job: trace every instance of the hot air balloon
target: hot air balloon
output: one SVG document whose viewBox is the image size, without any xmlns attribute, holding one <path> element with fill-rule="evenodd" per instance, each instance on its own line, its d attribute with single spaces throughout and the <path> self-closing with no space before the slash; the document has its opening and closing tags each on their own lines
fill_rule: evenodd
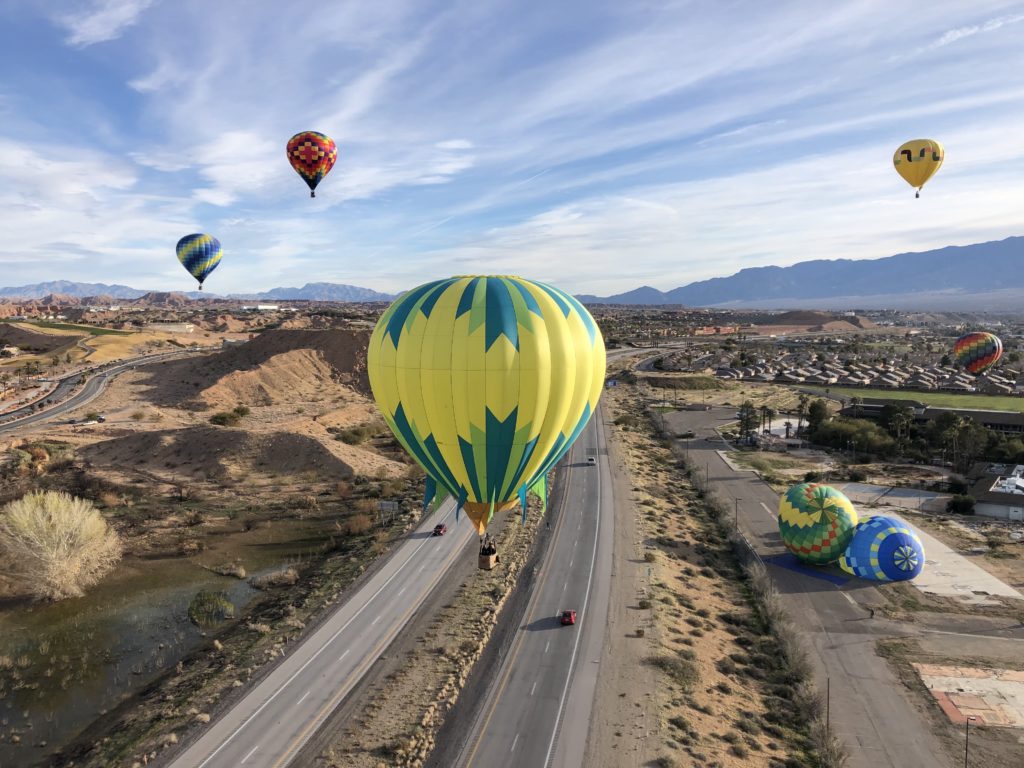
<svg viewBox="0 0 1024 768">
<path fill-rule="evenodd" d="M 333 167 L 337 158 L 337 148 L 335 142 L 324 134 L 312 131 L 305 131 L 295 135 L 287 142 L 287 156 L 292 166 L 308 185 L 311 191 L 311 197 L 315 197 L 315 188 Z"/>
<path fill-rule="evenodd" d="M 924 548 L 916 533 L 898 518 L 885 516 L 874 516 L 859 522 L 855 528 L 849 545 L 839 560 L 839 566 L 845 571 L 855 576 L 876 581 L 900 581 L 913 579 L 922 571 L 925 560 Z"/>
<path fill-rule="evenodd" d="M 952 355 L 955 361 L 971 374 L 978 375 L 995 365 L 1002 356 L 1002 344 L 1000 338 L 991 333 L 987 332 L 972 332 L 961 337 L 953 344 Z"/>
<path fill-rule="evenodd" d="M 824 565 L 835 561 L 847 547 L 858 519 L 856 511 L 848 498 L 835 488 L 824 484 L 804 483 L 791 487 L 780 499 L 778 523 L 781 538 L 786 547 L 800 559 L 811 564 Z"/>
<path fill-rule="evenodd" d="M 920 191 L 927 182 L 940 168 L 944 159 L 944 148 L 940 142 L 929 139 L 919 139 L 906 142 L 898 148 L 893 157 L 893 162 L 897 172 L 913 187 L 917 189 L 915 197 L 920 197 Z"/>
<path fill-rule="evenodd" d="M 518 501 L 525 519 L 528 491 L 546 498 L 546 475 L 577 438 L 595 410 L 603 384 L 606 357 L 603 338 L 592 316 L 575 298 L 553 287 L 516 276 L 461 276 L 423 284 L 398 298 L 379 319 L 368 346 L 368 373 L 374 397 L 395 437 L 427 472 L 426 505 L 440 488 L 452 495 L 482 535 L 495 512 L 511 509 Z"/>
<path fill-rule="evenodd" d="M 199 283 L 199 290 L 202 290 L 202 284 L 208 276 L 218 265 L 222 257 L 222 248 L 220 242 L 213 236 L 206 234 L 190 234 L 180 239 L 177 244 L 176 251 L 178 259 L 185 268 Z"/>
</svg>

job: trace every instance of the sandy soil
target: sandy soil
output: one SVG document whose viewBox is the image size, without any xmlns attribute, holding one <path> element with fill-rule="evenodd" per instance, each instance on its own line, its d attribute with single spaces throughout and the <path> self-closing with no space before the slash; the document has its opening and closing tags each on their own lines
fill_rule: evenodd
<svg viewBox="0 0 1024 768">
<path fill-rule="evenodd" d="M 672 455 L 652 438 L 645 419 L 639 428 L 617 427 L 613 438 L 632 483 L 632 514 L 618 516 L 626 532 L 617 531 L 616 576 L 625 559 L 634 565 L 616 587 L 610 640 L 613 652 L 603 658 L 588 756 L 595 765 L 620 766 L 649 765 L 656 759 L 667 765 L 770 766 L 802 751 L 802 735 L 793 730 L 793 718 L 779 715 L 788 706 L 773 681 L 774 640 L 758 631 L 759 622 L 748 603 L 733 559 L 691 488 L 675 470 Z M 642 413 L 643 401 L 634 388 L 620 387 L 607 393 L 604 402 L 613 414 Z M 623 632 L 622 621 L 633 631 Z"/>
</svg>

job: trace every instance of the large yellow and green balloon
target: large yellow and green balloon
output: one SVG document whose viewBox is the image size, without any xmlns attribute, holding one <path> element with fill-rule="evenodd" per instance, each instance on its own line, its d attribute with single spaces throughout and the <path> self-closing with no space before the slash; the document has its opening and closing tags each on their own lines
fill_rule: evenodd
<svg viewBox="0 0 1024 768">
<path fill-rule="evenodd" d="M 513 276 L 463 276 L 426 283 L 402 295 L 381 316 L 371 338 L 368 353 L 368 373 L 375 400 L 397 439 L 427 472 L 427 503 L 439 488 L 452 495 L 482 535 L 495 512 L 521 505 L 525 515 L 527 492 L 546 497 L 545 475 L 568 450 L 595 411 L 603 385 L 606 357 L 602 335 L 588 311 L 573 297 L 551 286 Z"/>
<path fill-rule="evenodd" d="M 780 535 L 785 546 L 799 559 L 815 565 L 825 565 L 836 561 L 844 552 L 852 539 L 853 531 L 858 521 L 858 516 L 851 502 L 843 493 L 828 485 L 813 483 L 804 483 L 791 487 L 780 499 L 778 523 Z"/>
<path fill-rule="evenodd" d="M 920 191 L 927 182 L 940 168 L 944 160 L 944 147 L 940 142 L 930 139 L 917 139 L 906 142 L 897 149 L 893 157 L 893 162 L 896 170 L 904 180 L 917 190 L 915 197 L 920 197 Z"/>
</svg>

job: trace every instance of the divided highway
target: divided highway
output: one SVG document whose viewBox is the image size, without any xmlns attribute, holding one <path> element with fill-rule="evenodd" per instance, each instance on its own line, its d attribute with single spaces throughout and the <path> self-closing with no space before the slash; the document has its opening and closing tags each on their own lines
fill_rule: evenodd
<svg viewBox="0 0 1024 768">
<path fill-rule="evenodd" d="M 554 535 L 525 614 L 524 621 L 481 706 L 457 765 L 461 767 L 522 766 L 580 766 L 584 755 L 597 677 L 597 663 L 604 638 L 611 577 L 613 496 L 602 414 L 600 408 L 574 445 L 565 464 L 568 475 Z M 561 626 L 558 614 L 564 609 L 577 610 L 576 626 Z M 593 456 L 597 462 L 591 466 L 586 458 Z"/>
<path fill-rule="evenodd" d="M 454 521 L 454 503 L 449 499 L 427 519 L 367 582 L 314 632 L 293 649 L 279 665 L 203 733 L 201 737 L 170 764 L 175 768 L 279 768 L 286 765 L 340 702 L 352 690 L 383 650 L 389 645 L 457 558 L 476 557 L 476 531 L 464 520 L 457 526 Z M 450 532 L 439 538 L 430 534 L 437 523 L 447 523 Z"/>
<path fill-rule="evenodd" d="M 195 353 L 191 351 L 183 352 L 177 351 L 135 359 L 117 365 L 92 375 L 79 391 L 66 400 L 41 411 L 35 412 L 29 407 L 22 408 L 7 415 L 5 421 L 0 421 L 0 434 L 13 432 L 24 427 L 43 422 L 86 405 L 100 395 L 110 381 L 118 375 L 141 365 L 145 365 Z M 76 374 L 62 380 L 48 398 L 56 400 L 74 389 L 80 376 Z M 20 412 L 27 415 L 17 417 Z"/>
</svg>

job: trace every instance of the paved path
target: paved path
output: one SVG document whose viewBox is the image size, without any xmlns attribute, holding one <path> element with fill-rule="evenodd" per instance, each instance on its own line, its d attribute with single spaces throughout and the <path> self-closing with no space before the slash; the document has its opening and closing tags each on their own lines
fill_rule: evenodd
<svg viewBox="0 0 1024 768">
<path fill-rule="evenodd" d="M 500 766 L 581 766 L 585 751 L 607 613 L 611 574 L 612 520 L 613 501 L 602 413 L 599 409 L 570 452 L 565 500 L 556 523 L 555 533 L 518 635 L 495 676 L 495 682 L 486 695 L 457 766 L 488 768 Z M 576 609 L 577 625 L 562 627 L 558 617 L 562 609 Z M 587 456 L 596 456 L 597 465 L 586 464 Z"/>
<path fill-rule="evenodd" d="M 94 374 L 89 378 L 79 391 L 62 401 L 42 411 L 33 411 L 32 407 L 26 407 L 7 415 L 4 421 L 0 422 L 0 434 L 15 432 L 26 427 L 47 421 L 57 416 L 68 413 L 87 404 L 98 397 L 114 377 L 137 367 L 197 353 L 190 350 L 165 353 L 130 360 Z M 82 374 L 76 374 L 62 380 L 47 399 L 59 400 L 74 391 Z"/>
<path fill-rule="evenodd" d="M 476 532 L 465 518 L 455 525 L 453 503 L 449 498 L 435 514 L 431 515 L 363 586 L 303 642 L 289 652 L 288 656 L 172 763 L 172 768 L 278 768 L 284 766 L 356 684 L 400 631 L 458 557 L 476 557 Z M 442 537 L 430 536 L 435 524 L 447 522 L 450 532 Z"/>
<path fill-rule="evenodd" d="M 883 600 L 875 588 L 852 578 L 841 586 L 801 571 L 770 565 L 768 569 L 796 626 L 806 637 L 820 689 L 830 688 L 830 718 L 833 729 L 850 749 L 848 768 L 905 768 L 910 767 L 951 768 L 950 758 L 942 752 L 926 722 L 919 715 L 884 659 L 875 654 L 875 640 L 891 635 L 891 630 L 869 619 L 865 605 L 880 605 Z M 698 437 L 685 442 L 693 465 L 710 476 L 711 485 L 738 513 L 740 529 L 764 559 L 786 553 L 778 534 L 776 514 L 778 495 L 753 472 L 733 470 L 717 452 L 726 448 L 722 441 L 714 439 L 716 426 L 735 420 L 735 410 L 718 408 L 707 412 L 683 411 L 665 415 L 669 426 L 677 433 L 693 429 Z"/>
</svg>

